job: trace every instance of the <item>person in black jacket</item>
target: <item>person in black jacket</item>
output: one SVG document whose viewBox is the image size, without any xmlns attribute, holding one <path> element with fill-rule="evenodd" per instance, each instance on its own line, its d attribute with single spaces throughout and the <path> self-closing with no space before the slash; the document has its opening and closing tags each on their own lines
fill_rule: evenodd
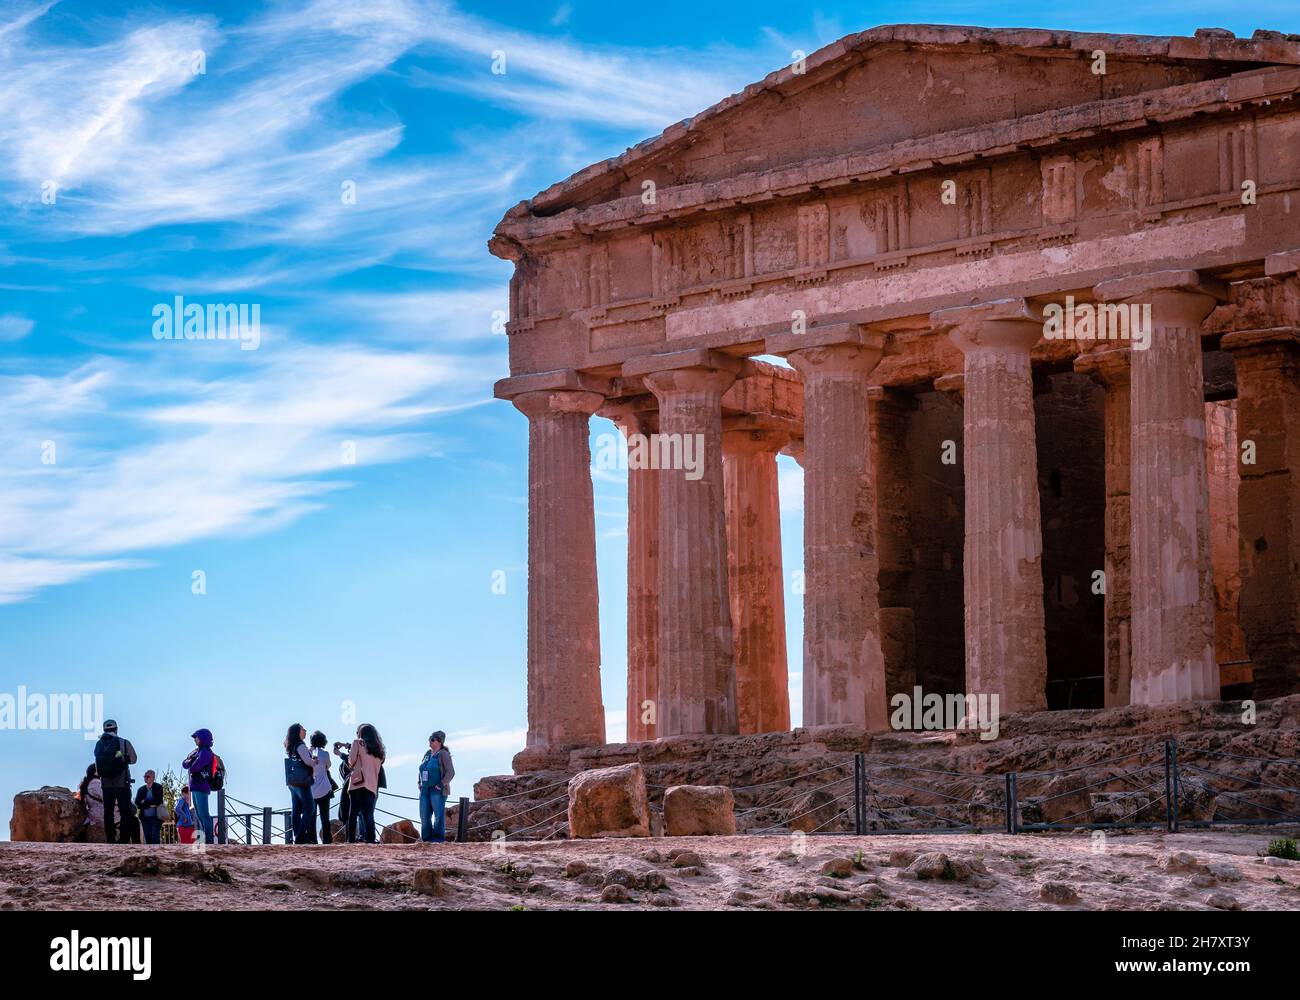
<svg viewBox="0 0 1300 1000">
<path fill-rule="evenodd" d="M 135 806 L 140 819 L 145 844 L 160 844 L 164 809 L 164 795 L 163 786 L 156 781 L 156 775 L 152 769 L 145 772 L 142 786 L 137 791 L 135 797 Z"/>
<path fill-rule="evenodd" d="M 139 842 L 130 792 L 132 781 L 129 766 L 137 762 L 136 752 L 130 742 L 119 736 L 116 722 L 110 718 L 103 723 L 103 734 L 94 749 L 96 767 L 101 781 L 104 804 L 104 818 L 106 842 L 110 844 L 118 843 Z M 120 815 L 120 834 L 114 818 L 115 809 Z"/>
</svg>

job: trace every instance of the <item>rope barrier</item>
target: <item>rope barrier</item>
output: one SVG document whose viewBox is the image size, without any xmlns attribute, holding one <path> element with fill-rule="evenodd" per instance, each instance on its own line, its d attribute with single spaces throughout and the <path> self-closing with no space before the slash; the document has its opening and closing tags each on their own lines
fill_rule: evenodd
<svg viewBox="0 0 1300 1000">
<path fill-rule="evenodd" d="M 907 801 L 908 795 L 886 792 L 879 785 L 893 786 L 916 795 L 930 796 L 944 801 L 934 808 L 977 805 L 973 799 L 935 788 L 923 787 L 890 775 L 898 771 L 972 781 L 1007 780 L 1013 792 L 1014 785 L 1009 776 L 1032 780 L 1109 767 L 1160 751 L 1162 744 L 1150 745 L 1106 759 L 1050 770 L 981 773 L 918 766 L 881 760 L 857 771 L 858 753 L 849 759 L 788 778 L 730 787 L 734 794 L 779 786 L 792 786 L 772 802 L 757 803 L 735 812 L 738 819 L 764 810 L 778 810 L 821 789 L 829 792 L 845 782 L 854 781 L 854 788 L 786 819 L 783 826 L 837 805 L 859 793 L 859 777 L 870 786 L 874 809 L 890 822 L 901 822 L 890 813 L 924 816 L 943 824 L 937 831 L 975 829 L 974 825 Z M 1177 779 L 1179 769 L 1254 787 L 1239 791 L 1300 794 L 1300 788 L 1279 785 L 1243 775 L 1223 774 L 1184 760 L 1176 761 L 1167 749 L 1164 762 L 1152 762 L 1124 772 L 1112 774 L 1037 800 L 1041 805 L 1115 782 L 1134 786 L 1113 794 L 1123 797 L 1136 797 L 1160 788 L 1167 781 L 1171 766 Z M 243 844 L 254 844 L 255 820 L 265 809 L 225 793 L 225 799 L 250 811 L 248 813 L 224 813 L 225 835 L 237 843 L 241 842 L 237 824 L 243 824 Z M 527 818 L 568 798 L 567 791 L 538 802 L 537 800 L 510 814 L 468 827 L 466 833 L 505 828 L 512 821 Z M 1187 774 L 1186 783 L 1211 795 L 1223 796 L 1283 818 L 1282 821 L 1300 822 L 1300 817 L 1230 791 L 1215 788 Z M 571 777 L 474 802 L 473 805 L 495 804 L 525 797 L 535 798 L 541 793 L 569 785 Z M 1264 758 L 1221 751 L 1181 747 L 1186 756 L 1203 755 L 1263 764 L 1300 764 L 1289 758 Z M 1126 825 L 1125 819 L 1164 800 L 1172 831 L 1177 831 L 1166 792 L 1137 804 L 1112 823 L 1096 825 Z M 506 834 L 517 838 L 566 816 L 567 808 Z M 1070 822 L 1095 811 L 1095 804 L 1048 824 L 1026 824 L 1027 829 L 1067 826 Z M 855 765 L 855 773 L 808 786 L 804 782 Z M 1138 787 L 1137 778 L 1150 772 L 1165 769 L 1167 779 Z M 393 820 L 416 824 L 418 820 L 378 807 L 374 811 Z M 847 807 L 819 824 L 811 832 L 816 833 L 850 813 Z M 418 798 L 380 789 L 380 794 L 406 801 L 419 801 Z M 271 834 L 288 842 L 289 831 L 273 825 Z M 562 822 L 541 839 L 546 841 L 568 828 Z M 647 789 L 664 790 L 673 786 L 647 782 Z M 271 809 L 273 816 L 287 816 L 289 809 Z M 756 833 L 782 829 L 781 825 L 758 828 Z M 420 839 L 398 830 L 397 835 L 409 841 Z M 1261 818 L 1254 822 L 1280 822 Z M 1016 829 L 1008 818 L 1010 833 Z"/>
<path fill-rule="evenodd" d="M 496 822 L 482 823 L 469 828 L 466 832 L 472 832 L 477 830 L 502 827 L 509 820 L 546 807 L 563 799 L 567 800 L 567 794 L 555 797 L 542 803 L 535 804 L 508 816 L 502 818 Z"/>
</svg>

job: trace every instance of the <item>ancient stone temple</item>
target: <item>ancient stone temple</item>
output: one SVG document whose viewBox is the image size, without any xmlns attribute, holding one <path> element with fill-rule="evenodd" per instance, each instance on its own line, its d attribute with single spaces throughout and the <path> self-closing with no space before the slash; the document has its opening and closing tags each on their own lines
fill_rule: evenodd
<svg viewBox="0 0 1300 1000">
<path fill-rule="evenodd" d="M 897 690 L 998 693 L 1004 712 L 1218 699 L 1223 691 L 1266 698 L 1300 690 L 1300 49 L 1300 37 L 1262 31 L 1245 40 L 1215 28 L 1181 38 L 893 25 L 848 36 L 614 158 L 591 166 L 509 211 L 489 245 L 512 262 L 509 375 L 495 389 L 529 420 L 528 743 L 539 748 L 603 743 L 589 417 L 602 414 L 659 460 L 634 464 L 628 478 L 628 740 L 788 729 L 784 612 L 790 600 L 803 600 L 803 725 L 887 726 L 887 697 Z M 792 588 L 781 558 L 776 455 L 792 455 L 804 468 L 804 587 Z"/>
</svg>

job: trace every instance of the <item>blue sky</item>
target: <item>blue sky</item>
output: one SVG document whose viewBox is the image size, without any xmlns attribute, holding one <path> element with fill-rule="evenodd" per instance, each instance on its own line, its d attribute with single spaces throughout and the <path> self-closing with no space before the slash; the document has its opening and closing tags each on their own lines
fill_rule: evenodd
<svg viewBox="0 0 1300 1000">
<path fill-rule="evenodd" d="M 345 703 L 380 728 L 390 748 L 393 790 L 410 785 L 429 730 L 446 729 L 466 795 L 474 778 L 504 771 L 525 737 L 526 420 L 491 397 L 491 383 L 506 373 L 506 337 L 493 332 L 493 311 L 504 309 L 510 266 L 485 251 L 490 228 L 513 203 L 716 102 L 804 51 L 878 23 L 923 22 L 1189 35 L 1197 26 L 1300 31 L 1293 2 L 1219 10 L 1219 3 L 1085 4 L 665 2 L 648 7 L 579 1 L 456 5 L 412 0 L 204 4 L 0 3 L 0 691 L 97 692 L 149 766 L 176 765 L 199 725 L 214 730 L 238 797 L 287 807 L 277 745 L 292 720 L 346 738 Z M 623 732 L 626 483 L 618 473 L 595 474 L 605 703 L 611 740 Z M 18 789 L 76 782 L 91 754 L 79 732 L 0 732 L 0 821 Z M 155 341 L 152 309 L 180 294 L 190 301 L 258 304 L 262 343 L 252 352 L 230 342 Z M 786 571 L 799 569 L 800 484 L 796 467 L 782 459 Z M 787 594 L 796 721 L 800 639 L 798 598 Z M 506 74 L 491 73 L 493 51 L 506 52 Z M 191 592 L 194 572 L 205 574 L 206 594 Z M 505 572 L 506 593 L 492 592 L 496 571 Z"/>
</svg>

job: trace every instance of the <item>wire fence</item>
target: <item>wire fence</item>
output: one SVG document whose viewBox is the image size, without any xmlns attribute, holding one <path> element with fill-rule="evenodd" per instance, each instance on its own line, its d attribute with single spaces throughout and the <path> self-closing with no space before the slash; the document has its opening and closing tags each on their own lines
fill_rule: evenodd
<svg viewBox="0 0 1300 1000">
<path fill-rule="evenodd" d="M 1300 759 L 1263 757 L 1185 746 L 1170 738 L 1101 759 L 1050 770 L 979 772 L 915 766 L 856 753 L 796 775 L 731 788 L 738 833 L 760 835 L 799 830 L 809 834 L 1020 833 L 1081 829 L 1166 828 L 1300 823 Z M 454 841 L 501 838 L 544 841 L 568 835 L 568 784 L 568 778 L 477 801 L 459 798 Z M 293 843 L 291 810 L 254 805 L 219 790 L 215 822 L 218 843 L 252 844 Z M 407 843 L 421 840 L 402 823 L 418 829 L 421 821 L 376 805 L 375 812 L 393 821 L 385 824 L 385 835 Z M 419 798 L 380 790 L 384 802 L 396 809 Z M 646 782 L 649 797 L 660 802 L 670 786 Z"/>
</svg>

